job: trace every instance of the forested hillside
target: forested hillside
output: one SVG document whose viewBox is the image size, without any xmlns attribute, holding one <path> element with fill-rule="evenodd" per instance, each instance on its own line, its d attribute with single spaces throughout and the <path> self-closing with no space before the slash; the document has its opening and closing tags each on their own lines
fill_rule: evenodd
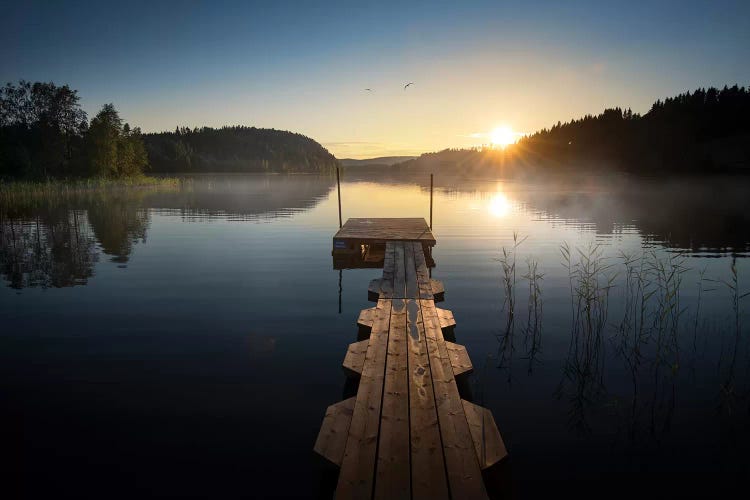
<svg viewBox="0 0 750 500">
<path fill-rule="evenodd" d="M 144 137 L 152 172 L 324 172 L 333 170 L 337 165 L 337 159 L 318 143 L 310 138 L 300 134 L 272 129 L 238 126 L 231 127 L 213 128 L 207 127 L 191 129 L 182 127 L 172 132 L 146 134 Z"/>
<path fill-rule="evenodd" d="M 596 168 L 611 168 L 641 173 L 696 172 L 708 173 L 722 171 L 750 169 L 750 89 L 736 86 L 732 87 L 701 89 L 655 102 L 646 114 L 640 115 L 628 109 L 617 108 L 607 109 L 599 115 L 589 115 L 544 129 L 525 137 L 503 150 L 489 148 L 451 149 L 423 155 L 414 161 L 403 163 L 404 167 L 467 169 L 490 169 L 501 163 L 509 168 L 550 167 L 562 166 Z"/>
</svg>

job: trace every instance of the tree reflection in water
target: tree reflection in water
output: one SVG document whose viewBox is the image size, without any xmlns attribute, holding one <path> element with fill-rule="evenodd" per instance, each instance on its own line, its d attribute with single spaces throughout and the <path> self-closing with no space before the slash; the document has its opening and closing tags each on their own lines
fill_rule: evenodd
<svg viewBox="0 0 750 500">
<path fill-rule="evenodd" d="M 141 206 L 146 193 L 141 191 L 111 191 L 103 190 L 66 197 L 62 200 L 31 200 L 26 206 L 0 207 L 0 274 L 12 288 L 41 287 L 65 287 L 85 284 L 94 273 L 94 265 L 98 261 L 100 252 L 111 257 L 112 262 L 127 263 L 135 242 L 144 241 L 149 223 L 149 212 Z"/>
</svg>

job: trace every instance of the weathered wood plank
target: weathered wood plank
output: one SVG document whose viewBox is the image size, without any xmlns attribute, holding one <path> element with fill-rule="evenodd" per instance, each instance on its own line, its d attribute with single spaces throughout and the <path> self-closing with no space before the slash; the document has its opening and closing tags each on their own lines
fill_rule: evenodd
<svg viewBox="0 0 750 500">
<path fill-rule="evenodd" d="M 394 248 L 394 269 L 393 288 L 391 297 L 396 298 L 405 298 L 406 288 L 405 250 L 403 243 L 393 242 L 388 242 Z"/>
<path fill-rule="evenodd" d="M 354 378 L 361 376 L 368 348 L 369 344 L 369 340 L 363 340 L 349 345 L 342 366 L 347 376 L 347 377 Z"/>
<path fill-rule="evenodd" d="M 314 448 L 314 451 L 336 466 L 340 466 L 343 456 L 356 399 L 353 397 L 332 405 L 327 408 Z"/>
<path fill-rule="evenodd" d="M 440 302 L 444 300 L 444 295 L 445 291 L 443 283 L 441 281 L 434 279 L 430 279 L 430 288 L 432 292 L 435 302 Z"/>
<path fill-rule="evenodd" d="M 507 451 L 492 414 L 488 409 L 474 404 L 463 399 L 462 402 L 471 432 L 478 460 L 482 469 L 488 468 L 502 460 L 507 456 Z"/>
<path fill-rule="evenodd" d="M 334 240 L 358 240 L 363 242 L 372 241 L 395 241 L 399 240 L 412 241 L 421 241 L 435 245 L 435 239 L 424 218 L 349 218 L 334 236 Z"/>
<path fill-rule="evenodd" d="M 441 329 L 445 329 L 452 328 L 456 326 L 456 322 L 453 315 L 452 311 L 445 309 L 435 308 L 438 316 Z"/>
<path fill-rule="evenodd" d="M 449 498 L 448 489 L 437 411 L 432 382 L 432 376 L 420 306 L 416 300 L 408 300 L 407 305 L 408 362 L 409 384 L 411 459 L 412 493 L 414 499 L 431 499 Z"/>
<path fill-rule="evenodd" d="M 395 249 L 394 244 L 389 242 L 386 247 L 382 277 L 379 284 L 379 298 L 384 299 L 393 297 L 393 293 L 395 270 Z"/>
<path fill-rule="evenodd" d="M 373 324 L 377 308 L 375 307 L 370 308 L 362 309 L 358 317 L 357 323 L 358 327 L 371 329 Z"/>
<path fill-rule="evenodd" d="M 381 285 L 381 279 L 377 278 L 370 281 L 368 288 L 368 300 L 372 302 L 376 302 L 380 299 Z"/>
<path fill-rule="evenodd" d="M 409 409 L 406 327 L 407 317 L 405 299 L 394 299 L 392 303 L 382 407 L 374 496 L 377 499 L 409 498 L 410 494 Z"/>
<path fill-rule="evenodd" d="M 448 353 L 441 331 L 439 319 L 433 300 L 419 300 L 422 312 L 436 402 L 450 490 L 452 498 L 488 498 L 482 478 L 478 460 L 475 452 L 472 438 L 458 391 Z"/>
<path fill-rule="evenodd" d="M 405 284 L 405 293 L 403 297 L 409 299 L 413 299 L 420 298 L 420 292 L 417 279 L 417 269 L 415 259 L 414 245 L 410 243 L 402 244 L 404 251 Z"/>
<path fill-rule="evenodd" d="M 424 299 L 434 299 L 429 272 L 426 262 L 422 244 L 416 242 L 411 244 L 414 252 L 417 278 L 419 290 L 419 298 Z"/>
<path fill-rule="evenodd" d="M 445 343 L 450 359 L 454 374 L 457 377 L 461 375 L 468 374 L 473 372 L 473 367 L 467 351 L 465 347 L 451 342 L 446 341 Z"/>
<path fill-rule="evenodd" d="M 377 445 L 378 440 L 388 339 L 391 305 L 391 300 L 379 300 L 378 304 L 358 391 L 336 491 L 336 498 L 369 498 L 373 490 Z"/>
</svg>

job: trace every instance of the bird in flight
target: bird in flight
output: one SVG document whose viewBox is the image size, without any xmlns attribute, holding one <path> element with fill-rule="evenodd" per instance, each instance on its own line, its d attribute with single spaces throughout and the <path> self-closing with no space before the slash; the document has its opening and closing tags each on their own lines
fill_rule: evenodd
<svg viewBox="0 0 750 500">
<path fill-rule="evenodd" d="M 367 88 L 363 90 L 370 92 L 374 92 L 374 90 L 369 88 Z"/>
<path fill-rule="evenodd" d="M 408 83 L 404 86 L 404 90 L 406 90 L 406 88 L 414 84 L 414 82 L 410 82 Z"/>
</svg>

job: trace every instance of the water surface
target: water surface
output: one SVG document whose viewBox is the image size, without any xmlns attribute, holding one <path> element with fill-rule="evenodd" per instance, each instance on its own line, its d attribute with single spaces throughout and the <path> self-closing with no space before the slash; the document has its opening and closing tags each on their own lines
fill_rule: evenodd
<svg viewBox="0 0 750 500">
<path fill-rule="evenodd" d="M 3 436 L 15 458 L 7 483 L 31 496 L 58 494 L 82 497 L 150 495 L 233 497 L 295 496 L 312 498 L 329 494 L 331 477 L 323 473 L 311 450 L 326 407 L 349 394 L 340 366 L 348 344 L 356 340 L 356 318 L 367 303 L 367 283 L 381 273 L 375 269 L 333 271 L 330 251 L 338 223 L 335 181 L 311 175 L 198 176 L 185 190 L 169 192 L 135 191 L 96 193 L 0 208 L 0 400 L 3 406 Z M 533 497 L 549 481 L 563 481 L 572 492 L 591 479 L 639 485 L 658 480 L 672 492 L 715 488 L 750 473 L 746 452 L 750 445 L 748 300 L 739 297 L 750 290 L 749 182 L 743 178 L 663 180 L 561 175 L 554 178 L 517 180 L 436 177 L 433 276 L 446 284 L 445 307 L 455 312 L 457 342 L 466 346 L 476 369 L 467 388 L 475 402 L 491 408 L 510 453 L 513 490 L 521 497 Z M 429 178 L 349 169 L 341 186 L 344 217 L 428 217 Z M 572 266 L 600 263 L 593 302 L 571 300 L 580 284 L 563 263 L 562 244 L 571 248 Z M 517 266 L 512 324 L 500 257 L 504 247 Z M 529 265 L 537 265 L 537 302 L 529 292 Z M 634 271 L 649 279 L 644 293 L 633 292 Z M 600 323 L 581 322 L 591 311 Z M 635 298 L 649 297 L 643 313 Z"/>
</svg>

